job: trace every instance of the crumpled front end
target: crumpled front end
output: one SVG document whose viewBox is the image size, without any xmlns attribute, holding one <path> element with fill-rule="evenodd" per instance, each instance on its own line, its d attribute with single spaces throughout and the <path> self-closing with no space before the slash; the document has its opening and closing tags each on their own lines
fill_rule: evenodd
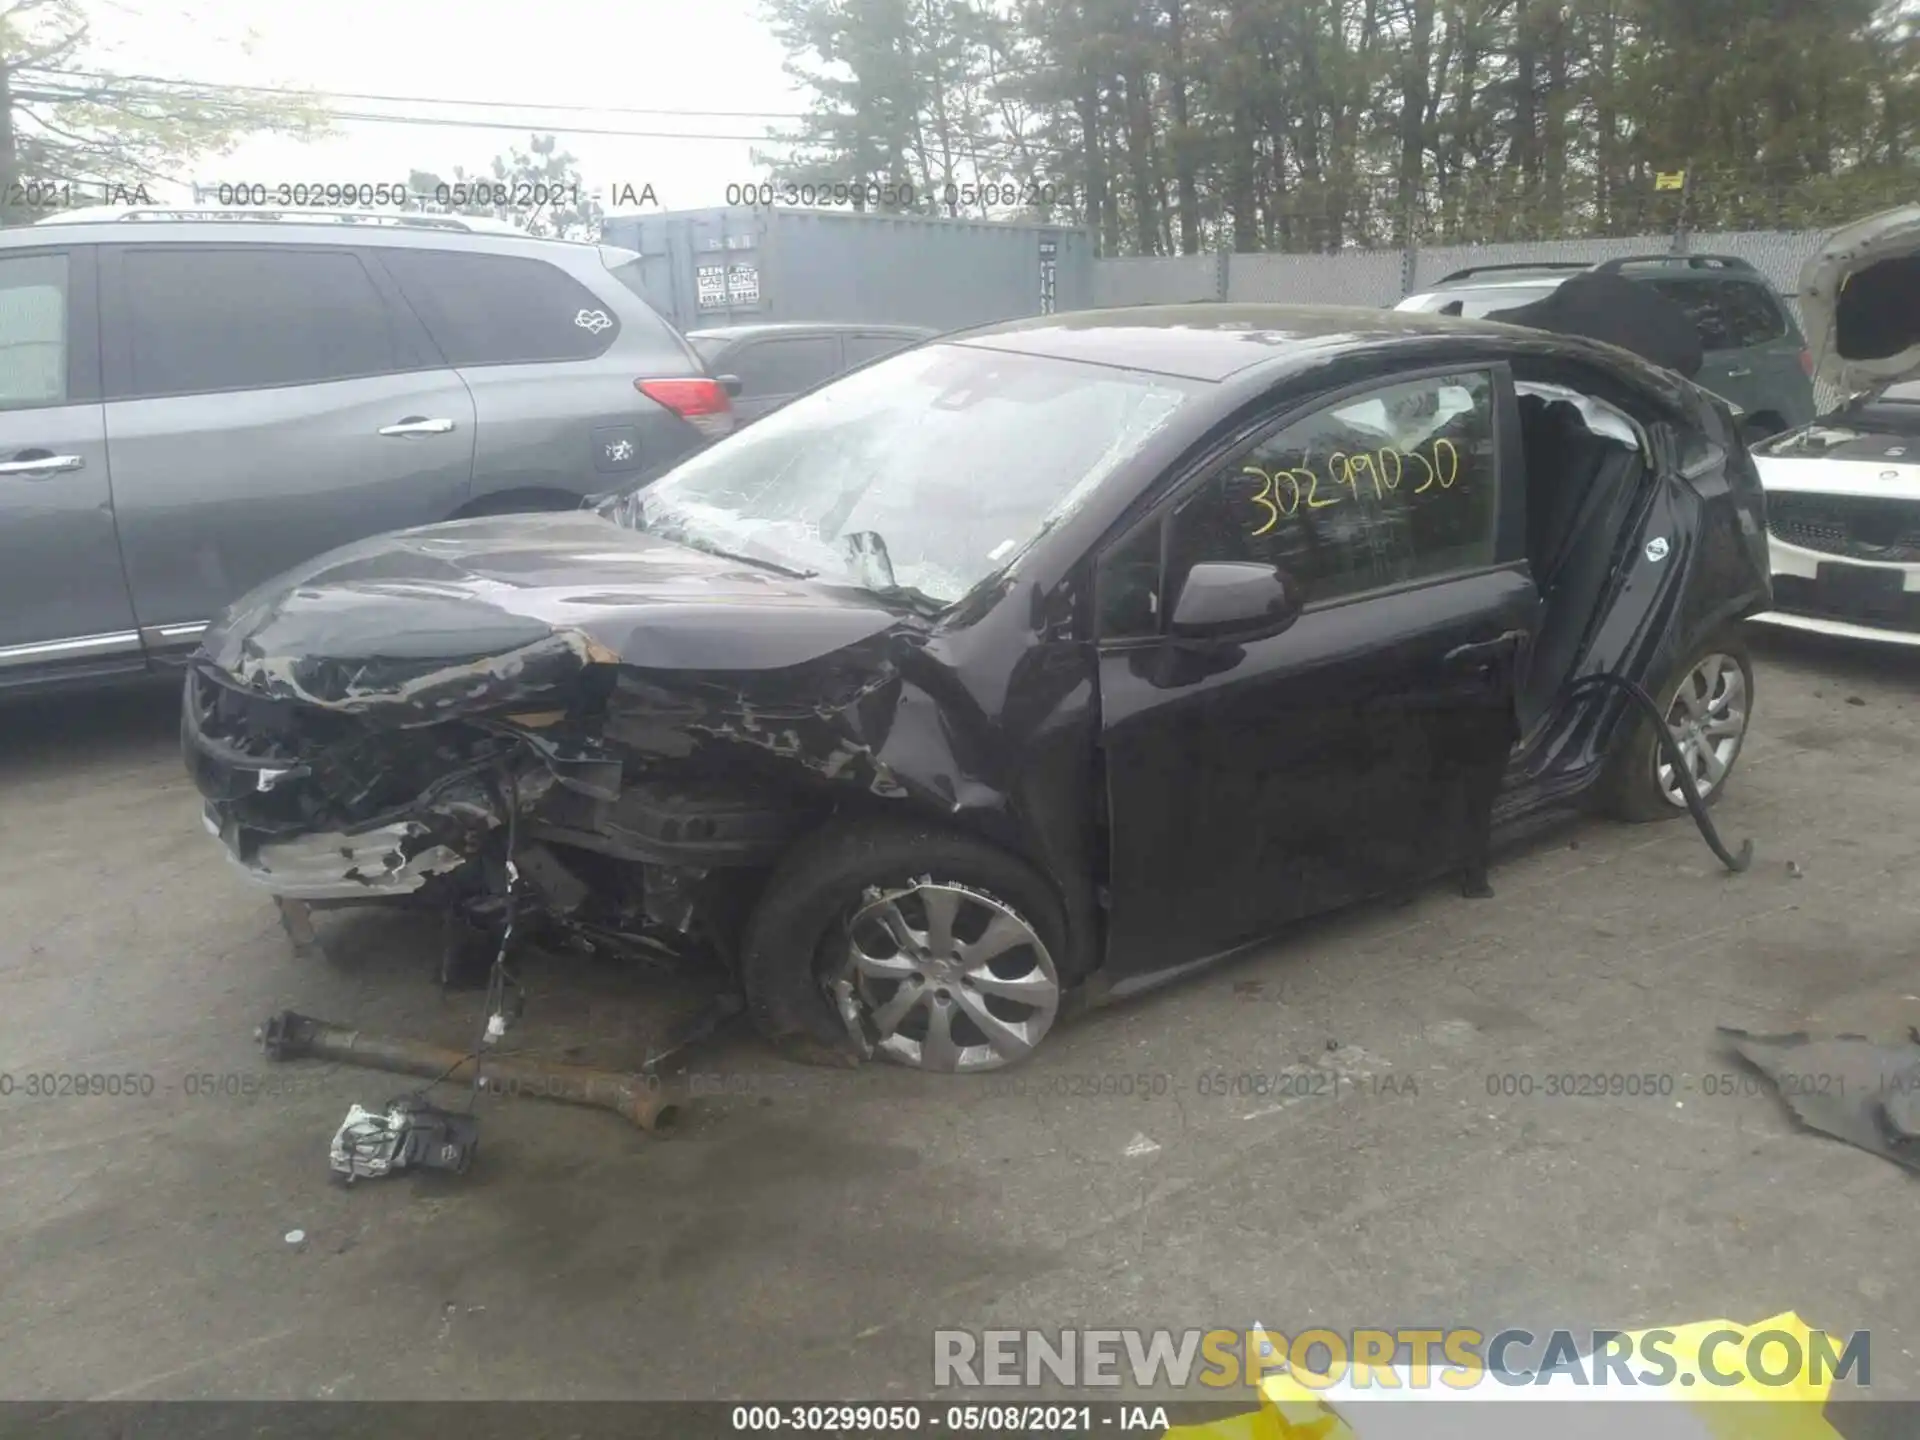
<svg viewBox="0 0 1920 1440">
<path fill-rule="evenodd" d="M 798 836 L 848 802 L 893 805 L 911 796 L 949 811 L 957 801 L 992 799 L 928 776 L 902 777 L 887 758 L 896 749 L 924 761 L 948 731 L 924 693 L 901 677 L 895 640 L 884 636 L 797 665 L 757 673 L 662 672 L 613 663 L 577 663 L 530 690 L 505 683 L 492 690 L 429 675 L 387 675 L 380 690 L 363 667 L 355 672 L 350 706 L 312 691 L 311 665 L 227 668 L 205 653 L 192 663 L 184 695 L 183 751 L 205 803 L 205 823 L 251 882 L 279 898 L 326 904 L 396 902 L 450 911 L 481 931 L 503 923 L 511 887 L 518 914 L 620 953 L 727 949 L 757 884 Z M 466 704 L 442 707 L 440 697 L 465 693 Z"/>
<path fill-rule="evenodd" d="M 504 823 L 497 776 L 517 745 L 508 735 L 459 722 L 410 731 L 378 730 L 357 717 L 338 716 L 301 699 L 267 696 L 243 687 L 209 663 L 191 665 L 183 694 L 183 753 L 204 802 L 203 821 L 250 880 L 277 895 L 306 900 L 384 899 L 412 895 L 461 872 L 483 850 L 488 836 Z"/>
</svg>

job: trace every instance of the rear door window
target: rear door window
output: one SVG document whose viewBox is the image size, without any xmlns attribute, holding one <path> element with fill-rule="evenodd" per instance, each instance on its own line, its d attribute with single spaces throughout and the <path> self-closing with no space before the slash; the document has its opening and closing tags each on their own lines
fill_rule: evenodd
<svg viewBox="0 0 1920 1440">
<path fill-rule="evenodd" d="M 726 363 L 729 370 L 742 380 L 743 393 L 754 396 L 787 396 L 802 392 L 838 373 L 842 368 L 839 340 L 831 336 L 809 336 L 756 341 L 736 349 Z"/>
<path fill-rule="evenodd" d="M 620 321 L 598 296 L 560 268 L 545 261 L 523 257 L 395 247 L 381 250 L 380 261 L 392 274 L 451 365 L 470 366 L 586 360 L 606 353 L 620 332 Z"/>
<path fill-rule="evenodd" d="M 1784 311 L 1767 288 L 1753 282 L 1686 278 L 1665 278 L 1642 281 L 1681 306 L 1696 326 L 1705 350 L 1744 349 L 1783 339 L 1788 333 Z"/>
<path fill-rule="evenodd" d="M 400 337 L 398 321 L 356 253 L 344 248 L 269 246 L 142 246 L 124 249 L 120 260 L 125 324 L 123 372 L 112 387 L 119 398 L 242 390 L 374 376 L 412 367 L 418 358 Z"/>
<path fill-rule="evenodd" d="M 69 258 L 62 253 L 0 258 L 0 410 L 64 404 L 68 393 L 67 315 Z"/>
<path fill-rule="evenodd" d="M 856 334 L 844 336 L 845 364 L 850 368 L 896 352 L 918 342 L 915 338 L 890 335 L 868 334 Z"/>
</svg>

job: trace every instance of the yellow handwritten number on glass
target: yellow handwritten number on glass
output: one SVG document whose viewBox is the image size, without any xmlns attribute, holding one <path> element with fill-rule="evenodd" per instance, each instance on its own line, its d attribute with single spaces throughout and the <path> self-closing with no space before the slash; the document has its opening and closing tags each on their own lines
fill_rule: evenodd
<svg viewBox="0 0 1920 1440">
<path fill-rule="evenodd" d="M 1379 467 L 1372 455 L 1364 453 L 1354 457 L 1352 464 L 1355 469 L 1363 467 L 1367 476 L 1371 481 L 1377 498 L 1381 497 L 1383 493 Z M 1357 499 L 1357 485 L 1355 489 Z"/>
<path fill-rule="evenodd" d="M 1253 503 L 1263 508 L 1267 513 L 1267 522 L 1250 533 L 1255 537 L 1266 534 L 1274 527 L 1281 516 L 1278 507 L 1273 498 L 1274 490 L 1274 477 L 1256 467 L 1250 465 L 1243 467 L 1241 474 L 1257 476 L 1263 481 L 1259 491 L 1250 497 Z"/>
<path fill-rule="evenodd" d="M 1451 488 L 1458 476 L 1460 462 L 1457 450 L 1451 441 L 1437 438 L 1433 443 L 1436 466 L 1440 467 L 1444 456 L 1444 474 L 1440 482 L 1443 489 Z"/>
<path fill-rule="evenodd" d="M 1400 451 L 1393 449 L 1383 449 L 1379 454 L 1381 470 L 1377 478 L 1384 479 L 1385 489 L 1390 492 L 1398 489 L 1403 473 L 1403 458 Z M 1385 462 L 1390 459 L 1393 461 L 1391 478 L 1385 478 L 1384 473 L 1386 467 Z"/>
</svg>

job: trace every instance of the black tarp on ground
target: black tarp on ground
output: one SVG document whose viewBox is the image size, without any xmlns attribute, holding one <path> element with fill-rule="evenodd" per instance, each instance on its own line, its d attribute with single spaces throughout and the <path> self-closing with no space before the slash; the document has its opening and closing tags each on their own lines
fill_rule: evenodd
<svg viewBox="0 0 1920 1440">
<path fill-rule="evenodd" d="M 1739 1056 L 1771 1080 L 1790 1110 L 1803 1124 L 1920 1173 L 1920 1031 L 1901 1044 L 1879 1044 L 1864 1036 L 1813 1037 L 1803 1031 L 1785 1035 L 1758 1035 L 1731 1027 L 1719 1027 L 1722 1038 Z"/>
<path fill-rule="evenodd" d="M 1568 278 L 1546 297 L 1531 304 L 1487 313 L 1486 319 L 1611 343 L 1691 379 L 1705 362 L 1697 328 L 1680 306 L 1647 285 L 1608 272 L 1580 272 Z"/>
</svg>

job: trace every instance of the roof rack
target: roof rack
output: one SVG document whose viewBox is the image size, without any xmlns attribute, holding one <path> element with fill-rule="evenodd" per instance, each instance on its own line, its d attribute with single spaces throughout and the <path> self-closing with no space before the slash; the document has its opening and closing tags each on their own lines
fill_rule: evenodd
<svg viewBox="0 0 1920 1440">
<path fill-rule="evenodd" d="M 505 222 L 486 218 L 389 212 L 245 208 L 238 209 L 186 206 L 97 206 L 57 212 L 34 222 L 38 225 L 167 221 L 236 221 L 370 225 L 476 233 L 504 233 L 524 236 L 525 232 Z"/>
<path fill-rule="evenodd" d="M 1676 254 L 1666 253 L 1613 258 L 1592 267 L 1596 272 L 1612 273 L 1628 265 L 1656 264 L 1695 269 L 1722 269 L 1758 274 L 1757 267 L 1737 256 L 1708 254 Z"/>
<path fill-rule="evenodd" d="M 1492 264 L 1468 267 L 1450 273 L 1442 277 L 1438 284 L 1444 284 L 1477 275 L 1500 272 L 1564 270 L 1584 270 L 1590 268 L 1590 262 L 1578 261 L 1538 261 Z"/>
</svg>

